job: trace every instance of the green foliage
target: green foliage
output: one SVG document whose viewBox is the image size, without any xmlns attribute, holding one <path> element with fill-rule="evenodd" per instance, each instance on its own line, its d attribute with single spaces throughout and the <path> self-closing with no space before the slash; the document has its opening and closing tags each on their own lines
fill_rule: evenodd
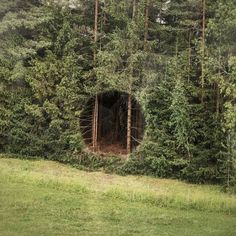
<svg viewBox="0 0 236 236">
<path fill-rule="evenodd" d="M 190 158 L 190 148 L 191 136 L 191 132 L 192 126 L 191 128 L 190 111 L 190 107 L 188 103 L 188 101 L 185 94 L 185 90 L 182 81 L 178 80 L 177 79 L 175 87 L 172 94 L 172 102 L 170 108 L 171 113 L 170 120 L 170 125 L 172 129 L 173 127 L 173 134 L 176 144 L 176 148 L 180 150 L 181 150 L 181 148 L 183 153 L 187 153 L 189 158 Z"/>
<path fill-rule="evenodd" d="M 194 182 L 217 182 L 224 183 L 227 189 L 235 185 L 235 147 L 236 119 L 235 96 L 236 92 L 235 28 L 236 24 L 235 1 L 229 0 L 206 1 L 206 40 L 203 46 L 202 29 L 202 1 L 197 0 L 179 1 L 149 1 L 148 12 L 148 24 L 145 24 L 146 0 L 138 1 L 134 15 L 132 1 L 120 0 L 99 1 L 98 40 L 94 44 L 94 2 L 89 0 L 83 1 L 62 1 L 58 3 L 54 1 L 17 0 L 11 1 L 2 0 L 0 8 L 0 151 L 32 156 L 40 156 L 85 166 L 90 169 L 103 169 L 120 173 L 146 174 L 155 176 L 184 178 Z M 116 90 L 132 94 L 142 106 L 146 124 L 143 142 L 125 163 L 115 158 L 108 159 L 85 152 L 80 127 L 79 117 L 88 98 L 100 92 Z"/>
<path fill-rule="evenodd" d="M 77 110 L 81 108 L 81 104 L 85 97 L 81 88 L 83 81 L 84 68 L 81 67 L 82 63 L 87 64 L 87 62 L 83 55 L 78 55 L 76 51 L 78 46 L 84 43 L 84 38 L 80 39 L 77 33 L 81 30 L 74 27 L 74 20 L 69 10 L 49 8 L 42 6 L 42 7 L 30 8 L 27 12 L 11 13 L 15 16 L 8 16 L 4 17 L 2 27 L 6 26 L 6 30 L 11 29 L 10 35 L 13 31 L 21 32 L 16 34 L 21 38 L 21 44 L 25 45 L 31 42 L 24 33 L 33 34 L 35 41 L 39 42 L 38 46 L 30 45 L 31 49 L 35 48 L 36 51 L 27 52 L 22 57 L 14 53 L 11 67 L 15 68 L 9 73 L 6 66 L 5 71 L 1 69 L 4 79 L 7 72 L 9 75 L 10 83 L 15 85 L 9 87 L 10 95 L 8 104 L 4 104 L 4 109 L 9 110 L 8 115 L 6 111 L 2 125 L 6 123 L 6 119 L 8 119 L 8 143 L 4 145 L 4 149 L 9 152 L 16 152 L 25 155 L 58 156 L 81 151 L 83 146 L 79 125 Z M 1 132 L 2 140 L 5 136 L 6 128 Z M 42 38 L 51 43 L 42 44 Z M 37 24 L 38 30 L 31 32 Z M 40 17 L 38 13 L 44 13 L 44 17 Z M 15 50 L 19 51 L 19 49 L 13 45 Z M 12 20 L 9 24 L 6 19 Z M 23 23 L 17 18 L 22 17 L 22 22 Z M 25 21 L 30 21 L 30 26 Z M 20 48 L 20 54 L 24 50 Z M 2 86 L 8 86 L 6 82 Z M 35 21 L 32 17 L 36 16 Z M 9 51 L 12 52 L 10 47 Z"/>
</svg>

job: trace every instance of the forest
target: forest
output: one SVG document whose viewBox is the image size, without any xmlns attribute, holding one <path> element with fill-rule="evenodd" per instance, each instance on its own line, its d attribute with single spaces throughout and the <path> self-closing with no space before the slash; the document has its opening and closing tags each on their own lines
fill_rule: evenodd
<svg viewBox="0 0 236 236">
<path fill-rule="evenodd" d="M 226 189 L 236 189 L 236 0 L 60 0 L 0 0 L 0 153 L 14 154 L 22 158 L 43 158 L 95 168 L 103 167 L 112 172 L 124 174 L 134 174 L 183 179 L 195 183 L 204 183 L 221 184 Z"/>
</svg>

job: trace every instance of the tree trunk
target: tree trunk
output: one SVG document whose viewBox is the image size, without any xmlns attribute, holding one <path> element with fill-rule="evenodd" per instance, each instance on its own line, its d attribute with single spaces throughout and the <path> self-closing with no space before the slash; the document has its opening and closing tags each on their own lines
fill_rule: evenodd
<svg viewBox="0 0 236 236">
<path fill-rule="evenodd" d="M 102 104 L 103 98 L 101 94 L 98 99 L 98 112 L 99 110 L 98 115 L 98 139 L 97 137 L 98 143 L 101 142 L 102 132 L 102 118 L 103 120 L 102 113 Z M 98 151 L 100 148 L 100 146 L 98 146 Z"/>
<path fill-rule="evenodd" d="M 142 140 L 144 133 L 144 123 L 145 125 L 144 117 L 142 113 L 141 107 L 139 107 L 138 114 L 138 124 L 139 122 L 138 129 L 138 140 Z"/>
<path fill-rule="evenodd" d="M 204 91 L 205 75 L 205 35 L 206 19 L 206 0 L 202 0 L 202 7 L 203 11 L 202 18 L 202 49 L 201 47 L 202 52 L 201 67 L 201 88 L 202 92 L 201 97 L 201 102 L 203 105 L 204 99 Z"/>
<path fill-rule="evenodd" d="M 133 0 L 133 6 L 132 19 L 134 20 L 136 13 L 136 0 Z"/>
<path fill-rule="evenodd" d="M 216 114 L 217 118 L 219 117 L 220 109 L 220 90 L 219 83 L 220 79 L 221 75 L 221 51 L 219 47 L 219 56 L 218 61 L 219 65 L 218 70 L 218 79 L 219 81 L 216 82 Z"/>
<path fill-rule="evenodd" d="M 135 101 L 134 107 L 133 122 L 132 129 L 133 127 L 133 135 L 135 139 L 138 140 L 138 131 L 139 125 L 138 120 L 139 122 L 139 117 L 137 104 Z M 134 142 L 134 146 L 136 146 L 136 141 Z"/>
<path fill-rule="evenodd" d="M 146 0 L 145 7 L 145 16 L 144 25 L 145 29 L 144 36 L 144 51 L 147 51 L 147 46 L 148 32 L 148 28 L 149 12 L 149 0 Z"/>
<path fill-rule="evenodd" d="M 188 53 L 188 83 L 190 80 L 191 66 L 191 57 L 192 53 L 191 44 L 191 30 L 189 33 L 189 40 L 188 44 L 189 42 L 188 48 L 189 46 Z"/>
<path fill-rule="evenodd" d="M 128 108 L 127 123 L 127 154 L 131 153 L 131 147 L 132 149 L 131 144 L 131 125 L 132 121 L 131 123 L 132 115 L 132 105 L 131 96 L 129 93 L 128 98 L 128 105 L 127 110 Z"/>
<path fill-rule="evenodd" d="M 97 151 L 97 147 L 98 133 L 98 105 L 99 107 L 98 100 L 98 95 L 96 95 L 95 100 L 94 108 L 93 117 L 93 150 L 94 152 Z"/>
<path fill-rule="evenodd" d="M 94 106 L 93 119 L 92 136 L 93 150 L 94 152 L 97 151 L 97 142 L 98 124 L 98 109 L 99 105 L 98 102 L 98 95 L 96 94 Z M 94 44 L 98 43 L 97 42 L 98 24 L 98 0 L 95 0 L 95 10 L 94 33 Z M 94 66 L 96 62 L 96 48 L 94 51 Z"/>
<path fill-rule="evenodd" d="M 127 114 L 128 112 L 127 117 L 127 154 L 131 153 L 132 149 L 131 140 L 131 133 L 132 117 L 132 105 L 131 96 L 129 93 L 128 97 L 128 101 L 127 110 L 128 108 Z M 133 11 L 132 18 L 133 22 L 135 20 L 136 12 L 136 0 L 133 0 Z M 131 93 L 131 88 L 130 91 Z"/>
<path fill-rule="evenodd" d="M 219 117 L 220 109 L 220 89 L 218 84 L 216 84 L 216 116 Z"/>
<path fill-rule="evenodd" d="M 98 3 L 99 5 L 98 0 L 95 0 L 95 17 L 94 21 L 95 19 L 94 24 L 94 41 L 96 44 L 97 40 L 98 28 Z"/>
</svg>

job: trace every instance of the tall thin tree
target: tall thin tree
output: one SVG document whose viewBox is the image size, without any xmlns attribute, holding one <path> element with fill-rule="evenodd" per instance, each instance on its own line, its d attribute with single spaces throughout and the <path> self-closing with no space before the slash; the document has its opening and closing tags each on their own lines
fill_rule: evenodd
<svg viewBox="0 0 236 236">
<path fill-rule="evenodd" d="M 92 133 L 92 139 L 93 151 L 97 151 L 98 132 L 98 118 L 99 106 L 98 95 L 96 94 L 95 98 L 93 114 L 93 118 Z M 95 46 L 94 53 L 94 66 L 96 62 L 96 45 L 98 37 L 98 12 L 99 0 L 95 0 L 95 7 L 94 30 L 94 42 Z"/>
<path fill-rule="evenodd" d="M 131 96 L 129 93 L 128 98 L 128 108 L 127 123 L 127 154 L 131 153 L 132 149 L 131 140 L 131 133 L 132 117 L 132 103 Z"/>
<path fill-rule="evenodd" d="M 145 27 L 144 32 L 144 51 L 147 51 L 147 47 L 148 33 L 148 28 L 149 24 L 148 26 L 149 21 L 148 23 L 149 19 L 149 0 L 146 0 L 145 5 L 145 10 L 144 25 L 144 29 Z"/>
<path fill-rule="evenodd" d="M 203 105 L 204 99 L 204 92 L 205 76 L 205 40 L 206 24 L 206 0 L 202 0 L 202 40 L 201 51 L 202 53 L 201 58 L 202 56 L 201 63 L 201 95 L 201 102 Z"/>
<path fill-rule="evenodd" d="M 132 138 L 131 134 L 132 135 L 131 131 L 132 127 L 131 128 L 132 124 L 132 99 L 130 94 L 128 94 L 127 109 L 128 109 L 127 114 L 127 154 L 131 153 L 132 149 L 131 136 Z M 135 21 L 136 13 L 136 0 L 133 0 L 133 7 L 132 16 L 132 20 Z M 131 90 L 130 88 L 130 92 L 131 94 Z"/>
</svg>

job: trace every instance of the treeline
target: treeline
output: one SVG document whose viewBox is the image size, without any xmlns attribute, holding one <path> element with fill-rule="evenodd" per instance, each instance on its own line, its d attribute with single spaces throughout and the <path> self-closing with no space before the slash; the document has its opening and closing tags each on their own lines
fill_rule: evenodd
<svg viewBox="0 0 236 236">
<path fill-rule="evenodd" d="M 71 1 L 9 0 L 1 0 L 0 9 L 0 152 L 61 159 L 76 159 L 84 149 L 79 119 L 88 98 L 105 91 L 121 91 L 133 95 L 142 106 L 146 122 L 144 141 L 125 163 L 123 167 L 127 173 L 138 174 L 148 174 L 163 177 L 176 177 L 195 182 L 223 183 L 228 187 L 236 184 L 236 9 L 236 0 L 230 0 L 77 0 Z M 98 5 L 98 14 L 95 18 L 96 1 Z"/>
</svg>

